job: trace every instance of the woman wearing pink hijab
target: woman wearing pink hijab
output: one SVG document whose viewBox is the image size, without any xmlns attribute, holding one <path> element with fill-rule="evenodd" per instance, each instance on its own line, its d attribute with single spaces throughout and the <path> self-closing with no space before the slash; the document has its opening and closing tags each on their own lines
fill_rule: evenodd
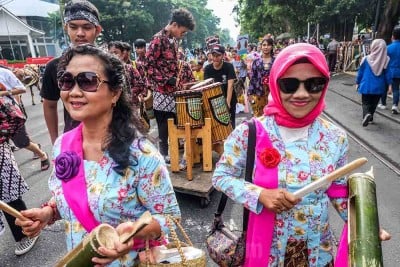
<svg viewBox="0 0 400 267">
<path fill-rule="evenodd" d="M 214 186 L 236 202 L 241 204 L 250 211 L 246 240 L 246 257 L 244 266 L 311 266 L 333 266 L 333 252 L 335 245 L 328 220 L 328 205 L 330 200 L 343 219 L 347 221 L 347 193 L 345 176 L 332 183 L 331 187 L 311 193 L 301 199 L 295 197 L 292 193 L 347 163 L 348 142 L 346 133 L 331 123 L 319 117 L 325 105 L 325 96 L 329 80 L 329 72 L 325 57 L 316 46 L 302 43 L 290 46 L 281 51 L 277 57 L 271 70 L 269 83 L 271 96 L 263 116 L 254 119 L 256 123 L 256 153 L 253 177 L 253 183 L 246 182 L 242 177 L 245 169 L 248 138 L 248 124 L 243 124 L 237 127 L 226 141 L 223 155 L 218 163 L 212 180 Z"/>
</svg>

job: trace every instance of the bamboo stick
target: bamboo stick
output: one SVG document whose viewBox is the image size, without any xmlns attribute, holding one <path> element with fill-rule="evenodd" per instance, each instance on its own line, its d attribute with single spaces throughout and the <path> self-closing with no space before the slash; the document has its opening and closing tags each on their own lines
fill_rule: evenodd
<svg viewBox="0 0 400 267">
<path fill-rule="evenodd" d="M 352 174 L 349 178 L 348 182 L 349 186 L 349 195 L 348 206 L 349 218 L 348 222 L 349 232 L 349 267 L 382 267 L 383 265 L 382 249 L 379 234 L 379 220 L 376 193 L 376 187 L 372 171 L 372 168 L 370 172 Z"/>
<path fill-rule="evenodd" d="M 358 168 L 367 162 L 367 159 L 363 157 L 355 160 L 348 164 L 342 167 L 335 170 L 331 173 L 315 181 L 300 189 L 295 192 L 294 193 L 295 196 L 300 198 L 316 190 L 321 188 L 335 180 Z"/>
<path fill-rule="evenodd" d="M 19 211 L 15 210 L 15 209 L 4 202 L 0 200 L 0 209 L 14 217 L 15 217 L 21 220 L 29 220 L 29 219 L 23 216 Z"/>
</svg>

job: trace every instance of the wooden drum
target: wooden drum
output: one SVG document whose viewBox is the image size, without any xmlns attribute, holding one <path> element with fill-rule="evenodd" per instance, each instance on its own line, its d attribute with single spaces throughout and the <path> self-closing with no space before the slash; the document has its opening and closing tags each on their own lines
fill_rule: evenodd
<svg viewBox="0 0 400 267">
<path fill-rule="evenodd" d="M 176 105 L 177 123 L 177 128 L 185 128 L 185 123 L 190 123 L 192 128 L 199 128 L 203 126 L 204 122 L 202 106 L 202 96 L 201 92 L 196 91 L 192 90 L 186 90 L 184 91 L 178 91 L 173 93 L 175 98 Z"/>
<path fill-rule="evenodd" d="M 229 110 L 227 105 L 225 96 L 223 94 L 221 87 L 221 83 L 217 82 L 193 90 L 202 93 L 203 104 L 204 118 L 211 118 L 211 122 L 212 142 L 217 143 L 226 139 L 233 129 L 231 124 L 231 120 Z"/>
</svg>

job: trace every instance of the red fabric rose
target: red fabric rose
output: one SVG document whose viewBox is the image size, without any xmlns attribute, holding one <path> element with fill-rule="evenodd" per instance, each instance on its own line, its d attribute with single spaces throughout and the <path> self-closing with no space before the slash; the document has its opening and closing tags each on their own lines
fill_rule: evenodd
<svg viewBox="0 0 400 267">
<path fill-rule="evenodd" d="M 269 76 L 264 76 L 262 79 L 262 85 L 268 85 L 269 83 Z"/>
<path fill-rule="evenodd" d="M 260 155 L 261 162 L 268 168 L 273 168 L 277 166 L 281 160 L 281 156 L 279 152 L 274 148 L 267 148 L 263 150 Z"/>
</svg>

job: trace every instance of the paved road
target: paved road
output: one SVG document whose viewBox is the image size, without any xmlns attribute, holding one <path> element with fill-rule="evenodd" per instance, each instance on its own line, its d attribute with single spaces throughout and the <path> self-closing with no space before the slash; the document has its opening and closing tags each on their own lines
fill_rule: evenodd
<svg viewBox="0 0 400 267">
<path fill-rule="evenodd" d="M 400 266 L 400 222 L 400 213 L 397 207 L 399 199 L 400 185 L 400 177 L 381 163 L 375 157 L 354 141 L 350 139 L 350 159 L 364 156 L 369 159 L 368 166 L 364 167 L 359 171 L 366 171 L 372 164 L 374 167 L 377 187 L 380 221 L 381 225 L 393 235 L 392 240 L 383 243 L 384 265 L 388 267 L 395 267 Z M 399 128 L 399 124 L 383 123 L 377 115 L 376 124 L 365 128 L 361 127 L 361 108 L 352 103 L 342 100 L 338 94 L 328 93 L 326 113 L 332 116 L 353 132 L 358 134 L 377 149 L 397 162 L 400 155 L 399 148 L 400 136 L 395 134 Z M 14 242 L 8 229 L 0 238 L 0 267 L 26 267 L 52 266 L 66 251 L 62 224 L 59 222 L 54 225 L 45 229 L 38 242 L 31 252 L 23 256 L 18 257 L 14 255 Z M 204 248 L 204 239 L 207 233 L 221 193 L 215 192 L 211 196 L 211 204 L 205 209 L 200 208 L 199 199 L 195 197 L 181 194 L 177 194 L 182 212 L 184 225 L 195 245 Z M 51 171 L 40 172 L 40 160 L 31 160 L 31 153 L 23 150 L 15 152 L 20 169 L 31 189 L 24 197 L 29 207 L 37 207 L 50 197 L 47 187 L 47 179 Z M 24 95 L 24 101 L 30 115 L 27 125 L 33 141 L 41 143 L 45 150 L 50 152 L 51 146 L 42 114 L 42 105 L 31 106 L 28 95 Z M 339 75 L 332 78 L 331 88 L 346 93 L 355 99 L 359 99 L 352 85 L 354 77 L 345 75 Z M 226 219 L 232 227 L 240 229 L 242 209 L 238 206 L 228 202 L 225 214 Z M 331 220 L 336 236 L 340 236 L 341 222 L 335 212 L 331 212 Z M 60 105 L 59 110 L 62 115 L 62 109 Z M 208 266 L 216 266 L 209 262 Z"/>
</svg>

